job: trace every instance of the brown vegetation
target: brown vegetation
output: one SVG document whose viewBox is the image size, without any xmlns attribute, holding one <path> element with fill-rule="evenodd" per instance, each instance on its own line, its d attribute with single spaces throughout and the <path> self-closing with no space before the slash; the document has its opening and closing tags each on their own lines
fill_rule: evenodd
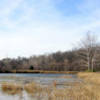
<svg viewBox="0 0 100 100">
<path fill-rule="evenodd" d="M 22 87 L 23 86 L 15 83 L 2 83 L 1 86 L 2 92 L 5 93 L 14 95 L 17 94 L 21 93 L 23 89 Z"/>
<path fill-rule="evenodd" d="M 12 70 L 8 72 L 15 73 L 38 73 L 51 74 L 77 74 L 79 72 L 77 71 L 52 71 L 40 70 Z"/>
<path fill-rule="evenodd" d="M 97 85 L 97 84 L 100 85 L 100 73 L 98 72 L 92 73 L 94 72 L 81 72 L 77 74 L 80 78 L 82 78 L 87 82 L 93 83 Z"/>
<path fill-rule="evenodd" d="M 96 100 L 100 100 L 100 73 L 95 73 L 91 72 L 85 73 L 87 72 L 81 72 L 77 74 L 79 75 L 78 76 L 83 79 L 84 79 L 86 86 L 85 84 L 85 88 L 89 90 L 91 93 L 96 95 L 98 99 Z"/>
<path fill-rule="evenodd" d="M 39 84 L 38 86 L 37 84 L 33 82 L 29 84 L 26 84 L 24 87 L 24 88 L 27 93 L 32 94 L 33 94 L 33 95 L 42 91 L 42 89 Z"/>
<path fill-rule="evenodd" d="M 77 75 L 85 80 L 83 83 L 73 83 L 69 84 L 65 83 L 67 84 L 65 85 L 70 87 L 62 88 L 61 89 L 56 87 L 57 83 L 55 82 L 51 83 L 54 84 L 50 86 L 46 86 L 46 87 L 39 84 L 33 82 L 28 84 L 24 85 L 24 90 L 29 94 L 34 97 L 39 99 L 40 100 L 100 100 L 100 81 L 96 81 L 100 79 L 99 78 L 100 74 L 98 73 L 80 73 Z M 20 93 L 22 90 L 22 86 L 18 85 L 18 84 L 16 85 L 12 83 L 7 83 L 9 84 L 5 83 L 7 84 L 2 84 L 2 90 L 8 93 L 10 92 L 10 94 Z"/>
</svg>

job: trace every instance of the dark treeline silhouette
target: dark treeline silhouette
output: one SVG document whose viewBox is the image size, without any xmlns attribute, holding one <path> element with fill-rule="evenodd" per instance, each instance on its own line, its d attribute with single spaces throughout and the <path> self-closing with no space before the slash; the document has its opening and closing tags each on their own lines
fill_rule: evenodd
<svg viewBox="0 0 100 100">
<path fill-rule="evenodd" d="M 64 52 L 58 52 L 46 55 L 34 56 L 32 56 L 28 58 L 23 58 L 19 57 L 16 59 L 7 58 L 0 60 L 0 72 L 6 72 L 12 70 L 42 70 L 59 71 L 83 71 L 88 69 L 89 70 L 94 70 L 99 71 L 100 69 L 100 48 L 99 43 L 95 40 L 98 40 L 94 37 L 96 36 L 90 35 L 92 34 L 87 34 L 85 38 L 81 41 L 77 49 L 72 50 Z"/>
</svg>

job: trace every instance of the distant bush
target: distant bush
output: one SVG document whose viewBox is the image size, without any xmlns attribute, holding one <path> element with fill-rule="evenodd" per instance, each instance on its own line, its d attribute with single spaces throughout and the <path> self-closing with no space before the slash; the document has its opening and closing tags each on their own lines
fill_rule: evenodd
<svg viewBox="0 0 100 100">
<path fill-rule="evenodd" d="M 34 66 L 31 65 L 29 69 L 32 70 L 34 70 Z"/>
<path fill-rule="evenodd" d="M 96 70 L 86 70 L 86 72 L 96 72 Z"/>
</svg>

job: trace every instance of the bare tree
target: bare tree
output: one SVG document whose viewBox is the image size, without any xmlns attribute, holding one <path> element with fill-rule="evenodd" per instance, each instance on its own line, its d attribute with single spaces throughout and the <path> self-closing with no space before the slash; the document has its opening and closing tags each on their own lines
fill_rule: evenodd
<svg viewBox="0 0 100 100">
<path fill-rule="evenodd" d="M 80 54 L 82 57 L 85 64 L 87 65 L 88 69 L 88 70 L 92 70 L 93 72 L 94 68 L 94 64 L 96 59 L 95 60 L 97 53 L 96 55 L 97 51 L 96 53 L 98 44 L 97 40 L 97 38 L 93 33 L 89 32 L 88 32 L 85 37 L 81 42 L 81 48 L 83 49 L 80 49 Z"/>
</svg>

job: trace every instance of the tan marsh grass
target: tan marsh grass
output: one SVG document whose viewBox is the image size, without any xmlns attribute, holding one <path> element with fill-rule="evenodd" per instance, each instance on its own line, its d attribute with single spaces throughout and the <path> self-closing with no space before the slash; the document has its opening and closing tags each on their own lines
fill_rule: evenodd
<svg viewBox="0 0 100 100">
<path fill-rule="evenodd" d="M 15 83 L 2 83 L 1 86 L 2 92 L 5 93 L 14 95 L 17 94 L 21 93 L 23 89 L 22 87 L 23 86 Z"/>
</svg>

